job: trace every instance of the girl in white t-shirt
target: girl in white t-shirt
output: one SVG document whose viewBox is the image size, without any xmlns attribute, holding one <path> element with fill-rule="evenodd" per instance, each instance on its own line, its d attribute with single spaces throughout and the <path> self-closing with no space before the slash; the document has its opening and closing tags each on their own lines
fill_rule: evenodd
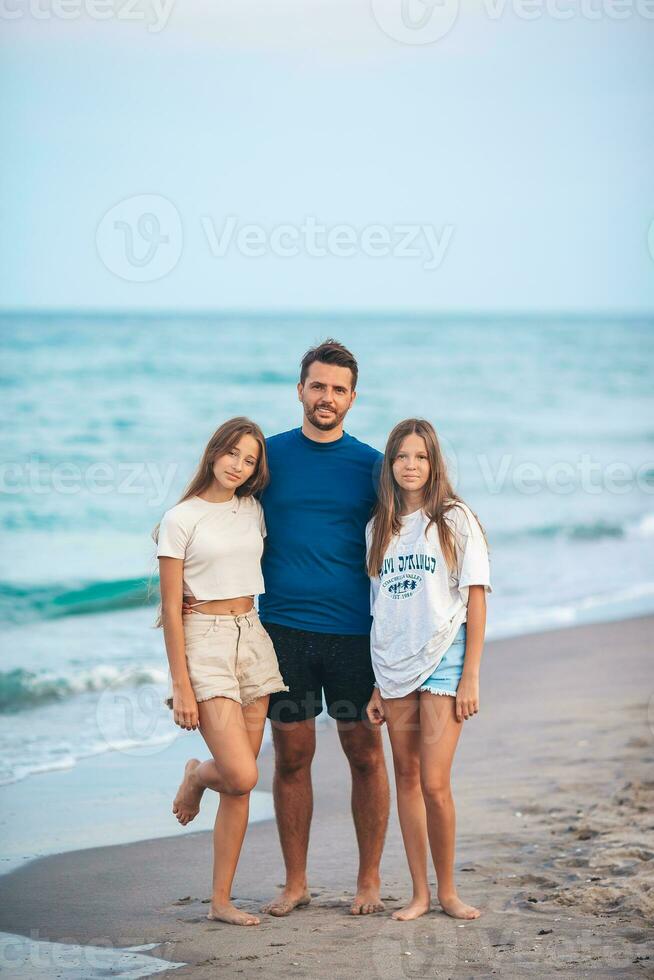
<svg viewBox="0 0 654 980">
<path fill-rule="evenodd" d="M 390 434 L 386 447 L 376 508 L 366 531 L 368 571 L 371 578 L 371 653 L 376 682 L 367 713 L 373 724 L 388 724 L 394 761 L 399 817 L 413 885 L 412 902 L 392 915 L 399 920 L 415 919 L 429 911 L 431 899 L 427 876 L 427 845 L 429 841 L 438 883 L 438 900 L 443 911 L 456 918 L 476 919 L 480 912 L 459 899 L 454 881 L 455 811 L 450 784 L 450 770 L 463 722 L 479 711 L 479 668 L 485 632 L 486 591 L 490 591 L 489 564 L 485 535 L 476 517 L 453 491 L 435 431 L 429 422 L 411 418 L 398 424 Z"/>
<path fill-rule="evenodd" d="M 261 504 L 254 497 L 268 482 L 265 441 L 260 428 L 242 416 L 225 422 L 211 437 L 195 474 L 178 504 L 167 511 L 154 533 L 160 569 L 161 617 L 169 666 L 169 687 L 165 703 L 172 709 L 175 723 L 186 730 L 199 729 L 213 758 L 207 761 L 189 760 L 172 809 L 182 826 L 196 817 L 205 788 L 221 794 L 214 830 L 214 859 L 212 899 L 208 918 L 240 925 L 258 925 L 260 919 L 232 905 L 231 888 L 248 820 L 249 796 L 257 781 L 257 758 L 262 740 L 270 693 L 288 690 L 281 677 L 273 645 L 254 608 L 254 596 L 264 591 L 260 562 L 266 530 Z M 186 596 L 193 596 L 193 613 L 183 617 L 182 608 Z"/>
</svg>

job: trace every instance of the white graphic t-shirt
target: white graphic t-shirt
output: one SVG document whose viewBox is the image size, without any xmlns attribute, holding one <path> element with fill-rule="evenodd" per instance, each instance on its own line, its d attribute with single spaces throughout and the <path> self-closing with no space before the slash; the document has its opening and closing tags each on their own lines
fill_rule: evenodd
<svg viewBox="0 0 654 980">
<path fill-rule="evenodd" d="M 491 592 L 488 553 L 484 537 L 477 521 L 466 505 L 456 502 L 445 515 L 454 529 L 457 558 L 456 568 L 450 573 L 441 549 L 437 528 L 433 524 L 425 537 L 428 519 L 422 509 L 403 517 L 401 531 L 390 542 L 378 576 L 371 578 L 371 611 L 373 618 L 371 637 L 371 657 L 377 685 L 383 698 L 403 697 L 415 690 L 433 673 L 467 616 L 468 589 L 469 585 L 482 585 Z M 371 546 L 372 520 L 366 528 L 367 549 Z"/>
</svg>

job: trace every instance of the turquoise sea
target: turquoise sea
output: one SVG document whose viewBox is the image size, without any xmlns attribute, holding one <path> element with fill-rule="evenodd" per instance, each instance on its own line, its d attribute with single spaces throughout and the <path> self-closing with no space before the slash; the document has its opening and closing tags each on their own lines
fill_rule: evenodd
<svg viewBox="0 0 654 980">
<path fill-rule="evenodd" d="M 387 316 L 39 315 L 0 317 L 1 381 L 5 407 L 1 493 L 0 612 L 5 637 L 0 672 L 0 780 L 6 784 L 49 770 L 69 770 L 83 759 L 111 751 L 145 757 L 178 736 L 161 701 L 166 673 L 161 632 L 152 629 L 154 614 L 147 587 L 156 591 L 154 549 L 149 532 L 180 493 L 214 428 L 232 414 L 249 414 L 270 434 L 301 424 L 295 388 L 299 361 L 307 346 L 333 335 L 352 348 L 360 363 L 359 393 L 346 428 L 381 450 L 392 424 L 412 414 L 432 419 L 441 436 L 460 492 L 482 519 L 490 544 L 494 592 L 489 601 L 489 636 L 514 634 L 654 610 L 654 391 L 652 385 L 654 322 L 641 319 Z"/>
</svg>

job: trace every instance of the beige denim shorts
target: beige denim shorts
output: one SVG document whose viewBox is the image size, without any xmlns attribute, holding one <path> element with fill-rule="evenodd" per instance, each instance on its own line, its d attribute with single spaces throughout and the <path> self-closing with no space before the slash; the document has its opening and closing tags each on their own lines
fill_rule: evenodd
<svg viewBox="0 0 654 980">
<path fill-rule="evenodd" d="M 205 701 L 215 697 L 226 697 L 245 705 L 265 695 L 289 690 L 281 676 L 273 644 L 256 611 L 252 609 L 249 613 L 236 616 L 226 615 L 209 615 L 197 612 L 184 616 L 185 651 L 190 680 L 197 702 Z M 172 677 L 169 670 L 166 706 L 173 708 Z"/>
</svg>

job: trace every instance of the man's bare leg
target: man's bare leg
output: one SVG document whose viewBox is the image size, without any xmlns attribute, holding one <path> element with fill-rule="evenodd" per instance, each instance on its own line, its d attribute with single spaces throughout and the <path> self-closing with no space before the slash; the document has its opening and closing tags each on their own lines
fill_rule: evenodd
<svg viewBox="0 0 654 980">
<path fill-rule="evenodd" d="M 310 903 L 306 874 L 307 856 L 313 807 L 313 798 L 311 778 L 311 765 L 315 751 L 315 718 L 305 721 L 288 723 L 272 722 L 273 740 L 275 751 L 275 767 L 273 790 L 276 818 L 286 871 L 285 886 L 278 897 L 263 907 L 262 911 L 277 916 L 285 916 L 294 909 Z"/>
<path fill-rule="evenodd" d="M 366 914 L 384 910 L 384 905 L 380 897 L 381 883 L 379 869 L 387 827 L 390 805 L 389 788 L 381 732 L 363 721 L 351 722 L 337 722 L 341 744 L 350 764 L 352 779 L 352 790 L 351 803 L 359 850 L 359 869 L 357 883 L 357 893 L 351 907 L 352 915 Z"/>
</svg>

